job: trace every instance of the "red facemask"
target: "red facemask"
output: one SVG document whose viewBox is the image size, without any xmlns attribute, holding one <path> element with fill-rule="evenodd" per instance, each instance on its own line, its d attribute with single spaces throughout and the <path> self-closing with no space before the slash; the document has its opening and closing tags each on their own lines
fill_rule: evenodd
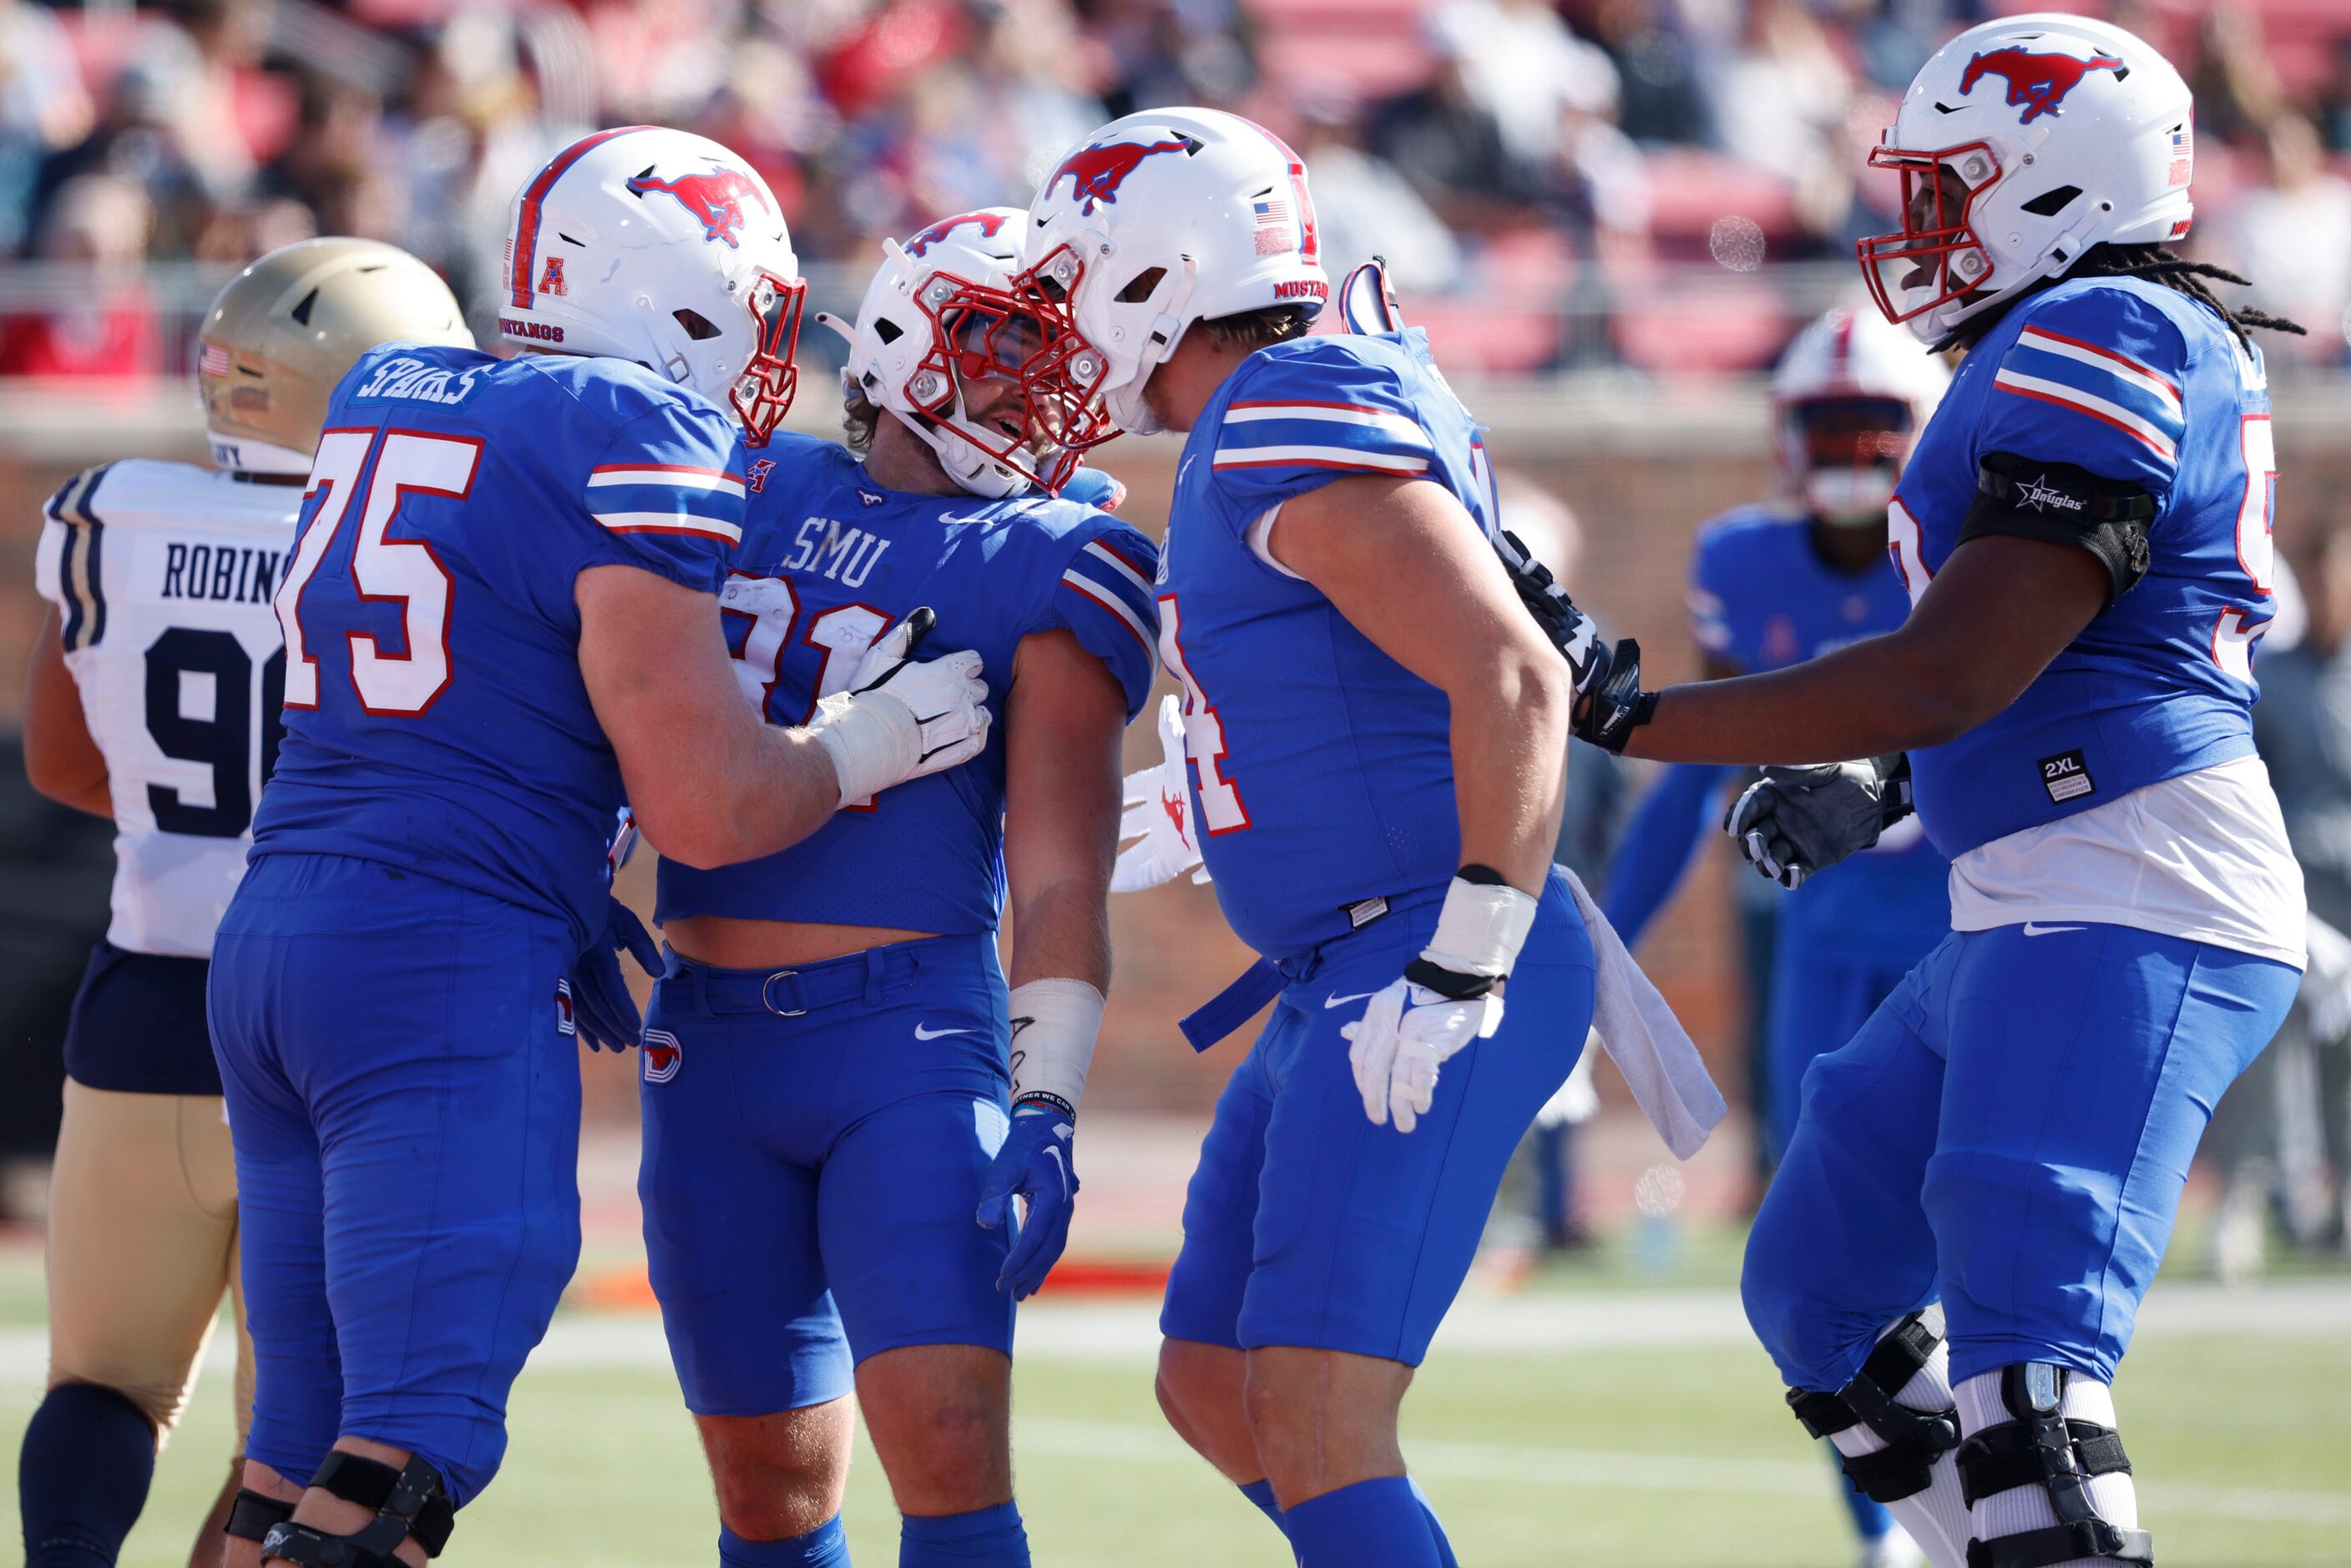
<svg viewBox="0 0 2351 1568">
<path fill-rule="evenodd" d="M 2000 162 L 1988 144 L 1979 141 L 1939 151 L 1920 152 L 1881 146 L 1870 152 L 1869 166 L 1901 173 L 1903 229 L 1863 238 L 1856 243 L 1857 256 L 1871 296 L 1890 322 L 1905 322 L 1987 286 L 1993 262 L 1970 225 L 1974 201 L 2001 177 Z M 1902 305 L 1914 289 L 1933 289 L 1920 304 Z"/>
<path fill-rule="evenodd" d="M 763 446 L 782 421 L 796 393 L 798 374 L 794 360 L 805 301 L 806 283 L 762 270 L 756 275 L 745 299 L 755 330 L 755 349 L 729 395 L 751 446 Z"/>
</svg>

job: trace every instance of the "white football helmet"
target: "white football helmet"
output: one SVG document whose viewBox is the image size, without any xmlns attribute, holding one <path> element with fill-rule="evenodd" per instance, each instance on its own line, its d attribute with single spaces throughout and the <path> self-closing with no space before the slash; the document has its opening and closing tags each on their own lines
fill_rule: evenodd
<svg viewBox="0 0 2351 1568">
<path fill-rule="evenodd" d="M 1950 374 L 1943 361 L 1875 312 L 1832 309 L 1802 329 L 1789 346 L 1771 379 L 1773 447 L 1782 487 L 1824 522 L 1851 527 L 1882 526 L 1909 452 L 1948 387 Z"/>
<path fill-rule="evenodd" d="M 1870 291 L 1890 321 L 1906 322 L 1921 340 L 1939 344 L 1960 323 L 2044 278 L 2059 275 L 2095 244 L 2162 244 L 2184 236 L 2192 223 L 2193 120 L 2191 93 L 2174 68 L 2148 45 L 2124 29 L 2082 16 L 2039 14 L 2005 17 L 1962 32 L 1921 67 L 1869 162 L 1902 174 L 1903 229 L 1860 240 L 1857 252 Z"/>
<path fill-rule="evenodd" d="M 996 409 L 986 424 L 967 416 L 967 389 L 985 377 L 1019 387 L 1023 369 L 1044 344 L 1040 321 L 1007 291 L 1019 265 L 1026 212 L 1000 206 L 945 218 L 904 241 L 884 240 L 885 259 L 870 284 L 853 326 L 826 313 L 817 319 L 841 334 L 851 345 L 845 372 L 871 402 L 893 415 L 933 448 L 948 477 L 967 494 L 997 500 L 1038 486 L 1057 489 L 1077 464 L 1073 454 L 1029 442 L 1036 421 L 1024 400 L 1010 402 L 1022 412 L 1013 431 L 996 423 Z"/>
<path fill-rule="evenodd" d="M 632 360 L 737 413 L 754 444 L 764 442 L 781 420 L 797 387 L 792 361 L 805 293 L 780 208 L 761 176 L 728 149 L 708 139 L 657 126 L 607 130 L 575 142 L 554 158 L 517 194 L 510 214 L 505 289 L 499 304 L 501 335 L 521 346 Z"/>
<path fill-rule="evenodd" d="M 1039 310 L 1052 335 L 1030 390 L 1049 438 L 1077 452 L 1125 430 L 1145 434 L 1159 428 L 1141 397 L 1144 384 L 1194 322 L 1281 305 L 1298 305 L 1311 319 L 1329 297 L 1304 164 L 1284 141 L 1245 118 L 1217 110 L 1181 108 L 1138 112 L 1105 125 L 1066 156 L 1046 179 L 1031 204 L 1020 290 Z"/>
</svg>

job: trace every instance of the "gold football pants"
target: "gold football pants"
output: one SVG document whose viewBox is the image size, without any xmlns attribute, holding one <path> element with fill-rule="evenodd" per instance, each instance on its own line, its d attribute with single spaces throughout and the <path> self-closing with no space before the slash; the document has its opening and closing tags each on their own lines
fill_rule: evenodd
<svg viewBox="0 0 2351 1568">
<path fill-rule="evenodd" d="M 238 1283 L 238 1237 L 235 1166 L 220 1097 L 105 1092 L 68 1080 L 51 1182 L 47 1250 L 51 1386 L 78 1381 L 115 1389 L 144 1411 L 165 1439 L 185 1406 L 225 1291 L 231 1295 L 238 1337 L 234 1409 L 240 1453 L 253 1403 L 253 1366 Z"/>
</svg>

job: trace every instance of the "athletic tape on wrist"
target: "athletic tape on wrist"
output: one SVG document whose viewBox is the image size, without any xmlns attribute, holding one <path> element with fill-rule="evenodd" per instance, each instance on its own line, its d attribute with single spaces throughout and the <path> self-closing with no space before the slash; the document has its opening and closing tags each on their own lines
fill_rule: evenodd
<svg viewBox="0 0 2351 1568">
<path fill-rule="evenodd" d="M 1419 956 L 1426 961 L 1457 972 L 1499 977 L 1507 977 L 1531 929 L 1538 907 L 1536 898 L 1507 884 L 1478 883 L 1457 877 L 1450 883 L 1431 942 Z"/>
<path fill-rule="evenodd" d="M 824 747 L 832 760 L 842 802 L 866 799 L 902 780 L 907 775 L 906 758 L 918 755 L 919 729 L 911 712 L 898 698 L 880 692 L 855 696 L 843 693 L 823 697 L 807 727 Z"/>
<path fill-rule="evenodd" d="M 1009 996 L 1011 1097 L 1015 1104 L 1031 1095 L 1057 1102 L 1073 1116 L 1082 1094 L 1106 1005 L 1104 995 L 1090 984 L 1071 978 L 1046 978 L 1014 988 Z"/>
</svg>

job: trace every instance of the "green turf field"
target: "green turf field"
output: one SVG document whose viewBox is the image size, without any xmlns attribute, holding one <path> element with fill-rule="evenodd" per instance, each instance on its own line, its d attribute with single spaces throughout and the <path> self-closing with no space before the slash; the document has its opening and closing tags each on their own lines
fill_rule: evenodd
<svg viewBox="0 0 2351 1568">
<path fill-rule="evenodd" d="M 1477 1314 L 1488 1332 L 1436 1351 L 1408 1408 L 1408 1449 L 1465 1562 L 1481 1567 L 1591 1564 L 1622 1568 L 1824 1568 L 1850 1561 L 1827 1472 L 1781 1406 L 1777 1382 L 1760 1351 L 1719 1331 L 1729 1301 L 1718 1289 L 1628 1295 L 1568 1291 L 1558 1281 Z M 2351 1564 L 2351 1290 L 2321 1281 L 2238 1298 L 2204 1294 L 2197 1315 L 2143 1334 L 2117 1394 L 2163 1568 Z M 515 1395 L 513 1447 L 499 1483 L 465 1516 L 444 1564 L 709 1564 L 716 1525 L 691 1429 L 659 1356 L 658 1333 L 643 1319 L 569 1312 Z M 1022 1500 L 1042 1568 L 1286 1563 L 1266 1524 L 1161 1427 L 1149 1390 L 1147 1313 L 1130 1304 L 1040 1312 L 1038 1351 L 1022 1359 L 1016 1427 Z M 161 1468 L 148 1514 L 123 1561 L 139 1568 L 178 1568 L 188 1527 L 216 1481 L 226 1438 L 225 1378 L 211 1376 Z M 12 1452 L 38 1388 L 37 1322 L 21 1317 L 22 1289 L 1 1288 L 0 1452 Z M 868 1566 L 895 1563 L 895 1523 L 871 1454 L 862 1456 L 848 1506 L 852 1543 Z M 1625 1342 L 1585 1346 L 1527 1343 L 1527 1333 L 1574 1311 Z M 2226 1332 L 2233 1302 L 2276 1302 L 2282 1291 L 2291 1312 L 2250 1312 L 2248 1332 Z M 0 1562 L 16 1561 L 14 1517 L 0 1531 Z"/>
</svg>

